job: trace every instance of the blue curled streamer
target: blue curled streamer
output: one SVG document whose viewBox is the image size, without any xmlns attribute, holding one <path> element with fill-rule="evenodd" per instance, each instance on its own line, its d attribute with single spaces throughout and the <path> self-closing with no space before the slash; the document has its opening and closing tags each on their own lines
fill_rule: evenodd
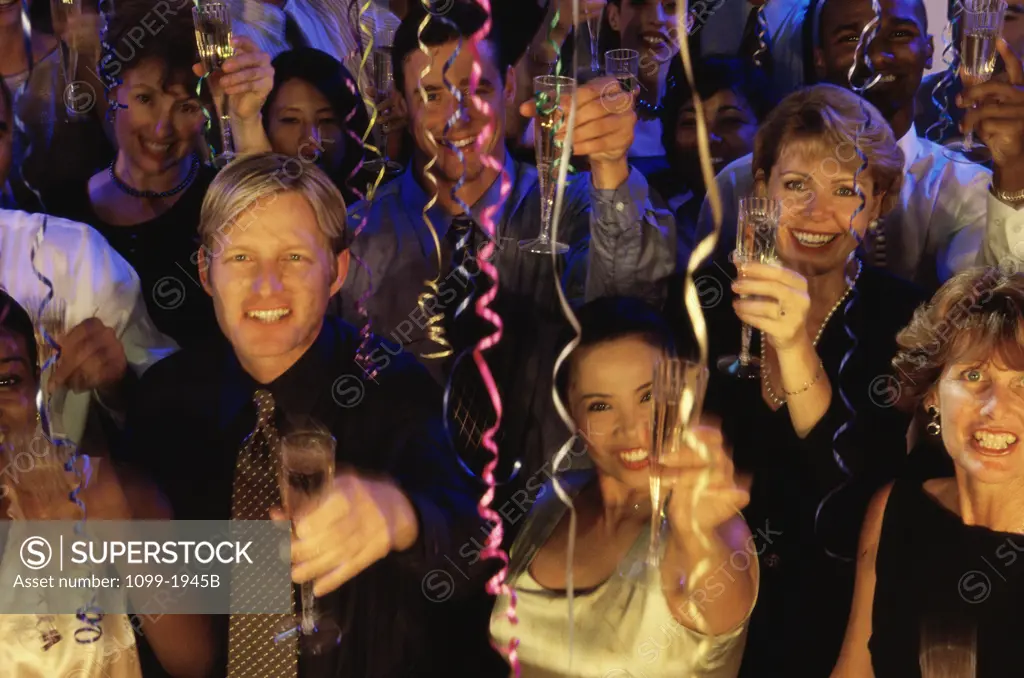
<svg viewBox="0 0 1024 678">
<path fill-rule="evenodd" d="M 882 10 L 879 0 L 872 0 L 872 6 L 875 16 L 864 26 L 855 49 L 854 58 L 848 73 L 848 79 L 851 89 L 858 94 L 862 94 L 878 84 L 881 78 L 881 74 L 876 72 L 870 58 L 870 46 L 876 37 L 880 27 Z M 870 76 L 864 85 L 859 86 L 854 83 L 855 74 L 861 58 Z"/>
<path fill-rule="evenodd" d="M 77 506 L 81 512 L 81 517 L 76 523 L 74 530 L 75 534 L 90 541 L 85 529 L 86 507 L 79 495 L 85 484 L 84 475 L 76 463 L 78 459 L 78 447 L 69 439 L 53 430 L 48 398 L 44 395 L 44 388 L 41 377 L 36 402 L 43 434 L 56 450 L 66 448 L 69 453 L 64 465 L 65 471 L 75 473 L 76 486 L 69 494 L 69 500 Z M 93 588 L 92 596 L 88 604 L 77 611 L 76 618 L 84 624 L 74 631 L 75 640 L 80 644 L 90 644 L 99 640 L 103 634 L 101 623 L 103 616 L 101 609 L 96 605 L 96 592 Z M 41 228 L 37 233 L 31 248 L 30 257 L 33 272 L 38 281 L 45 286 L 47 291 L 40 303 L 37 313 L 38 319 L 43 317 L 47 307 L 52 301 L 55 295 L 53 283 L 40 270 L 36 261 L 36 255 L 45 238 L 48 218 L 44 214 Z M 61 347 L 49 333 L 44 324 L 40 323 L 39 332 L 43 340 L 53 352 L 43 365 L 40 372 L 44 374 L 59 361 L 61 354 Z"/>
<path fill-rule="evenodd" d="M 949 88 L 954 80 L 960 64 L 960 51 L 955 39 L 956 31 L 964 10 L 962 2 L 958 0 L 953 4 L 951 16 L 943 32 L 943 46 L 942 60 L 946 67 L 941 77 L 931 93 L 931 100 L 939 114 L 938 119 L 926 131 L 926 138 L 937 141 L 941 139 L 949 127 L 954 125 L 954 120 L 948 111 L 949 105 Z"/>
<path fill-rule="evenodd" d="M 858 269 L 856 275 L 852 280 L 847 273 L 846 280 L 849 291 L 849 298 L 843 308 L 843 328 L 852 343 L 841 360 L 837 376 L 837 383 L 839 396 L 848 413 L 847 419 L 834 433 L 832 443 L 832 455 L 837 467 L 847 478 L 825 495 L 816 508 L 814 522 L 814 533 L 818 533 L 819 520 L 826 504 L 831 498 L 851 483 L 852 474 L 839 451 L 839 440 L 846 433 L 851 430 L 857 418 L 856 412 L 843 387 L 843 379 L 846 367 L 860 344 L 849 323 L 850 311 L 859 299 L 859 292 L 855 286 L 864 265 L 857 259 Z M 854 142 L 854 148 L 861 162 L 854 175 L 854 189 L 860 199 L 860 203 L 850 218 L 849 232 L 861 246 L 863 240 L 854 227 L 855 220 L 866 208 L 866 197 L 859 178 L 868 169 L 868 157 L 861 147 L 860 141 L 870 127 L 871 117 L 862 100 L 861 107 L 864 118 Z M 853 562 L 853 557 L 835 553 L 822 543 L 827 556 L 842 562 Z"/>
</svg>

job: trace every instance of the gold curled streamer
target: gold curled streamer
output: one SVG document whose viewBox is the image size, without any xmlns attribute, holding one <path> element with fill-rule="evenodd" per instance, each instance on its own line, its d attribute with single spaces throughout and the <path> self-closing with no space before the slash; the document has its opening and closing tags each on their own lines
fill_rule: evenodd
<svg viewBox="0 0 1024 678">
<path fill-rule="evenodd" d="M 358 69 L 357 79 L 366 83 L 370 82 L 366 69 L 366 64 L 372 52 L 374 41 L 373 33 L 363 21 L 364 16 L 370 7 L 372 0 L 365 0 L 365 2 L 358 5 L 358 15 L 357 20 L 360 32 L 366 37 L 365 47 L 362 53 Z M 378 117 L 378 112 L 375 101 L 365 93 L 368 89 L 362 86 L 363 100 L 370 113 L 369 125 L 363 135 L 362 140 L 365 149 L 383 159 L 382 151 L 368 141 Z M 371 202 L 386 172 L 386 168 L 383 164 L 373 183 L 367 192 L 365 198 L 367 202 Z"/>
<path fill-rule="evenodd" d="M 418 307 L 427 319 L 425 328 L 428 339 L 441 347 L 440 351 L 421 355 L 426 359 L 440 359 L 453 355 L 453 350 L 441 324 L 444 317 L 444 312 L 431 314 L 427 309 L 427 304 L 436 300 L 440 290 L 441 269 L 442 265 L 441 248 L 437 232 L 428 216 L 428 212 L 438 201 L 438 183 L 431 171 L 438 160 L 437 142 L 429 128 L 424 128 L 429 142 L 435 152 L 424 168 L 424 178 L 432 184 L 432 195 L 422 210 L 422 219 L 428 230 L 435 246 L 437 269 L 437 275 L 434 279 L 423 281 L 429 291 L 421 293 L 417 300 Z M 417 31 L 417 40 L 420 51 L 427 57 L 426 66 L 419 74 L 416 91 L 425 107 L 428 103 L 427 96 L 422 84 L 423 79 L 430 73 L 432 60 L 428 46 L 422 41 L 422 35 L 432 18 L 429 3 L 433 0 L 421 0 L 421 4 L 427 12 Z"/>
<path fill-rule="evenodd" d="M 690 88 L 696 118 L 698 149 L 702 175 L 707 189 L 707 198 L 713 217 L 713 231 L 695 247 L 688 262 L 685 283 L 685 306 L 699 349 L 700 366 L 708 368 L 708 345 L 707 328 L 694 280 L 694 273 L 710 257 L 718 241 L 723 219 L 722 203 L 711 161 L 710 140 L 702 102 L 696 86 L 686 22 L 689 2 L 685 0 L 677 6 L 677 31 L 680 36 L 680 55 L 685 75 Z M 704 469 L 695 486 L 691 507 L 692 525 L 693 531 L 704 548 L 709 549 L 711 545 L 710 539 L 701 529 L 696 517 L 698 504 L 710 484 L 710 454 L 705 445 L 692 445 L 704 464 Z M 692 594 L 695 583 L 712 569 L 710 559 L 706 557 L 699 560 L 685 578 L 688 595 Z M 697 648 L 697 664 L 711 650 L 711 637 L 706 635 Z M 705 619 L 698 605 L 689 605 L 686 613 L 692 615 L 699 626 Z M 695 395 L 689 391 L 693 386 L 688 384 L 684 399 L 696 403 Z"/>
<path fill-rule="evenodd" d="M 556 185 L 556 193 L 551 218 L 551 252 L 555 286 L 563 314 L 574 330 L 574 336 L 562 350 L 555 362 L 553 384 L 557 384 L 557 375 L 563 363 L 579 344 L 582 332 L 579 322 L 566 297 L 558 275 L 558 256 L 555 245 L 558 241 L 558 224 L 566 185 L 576 116 L 577 88 L 574 86 Z M 566 458 L 576 439 L 575 434 L 557 452 L 552 463 L 552 486 L 556 495 L 569 511 L 570 519 L 566 559 L 566 585 L 568 616 L 568 659 L 570 668 L 572 664 L 574 637 L 574 589 L 572 568 L 577 530 L 577 516 L 572 498 L 566 493 L 557 478 L 558 465 Z M 575 431 L 575 424 L 561 400 L 557 388 L 552 386 L 552 395 L 556 411 L 570 431 Z M 573 0 L 573 26 L 579 28 L 579 0 Z M 577 50 L 573 52 L 573 73 L 577 73 Z"/>
</svg>

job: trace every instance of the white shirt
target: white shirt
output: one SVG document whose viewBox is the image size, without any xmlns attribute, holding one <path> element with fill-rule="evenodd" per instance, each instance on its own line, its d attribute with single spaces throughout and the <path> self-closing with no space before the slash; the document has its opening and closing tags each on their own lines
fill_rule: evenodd
<svg viewBox="0 0 1024 678">
<path fill-rule="evenodd" d="M 898 143 L 905 155 L 905 173 L 899 203 L 885 221 L 887 270 L 931 290 L 957 273 L 976 265 L 998 266 L 1015 271 L 1024 260 L 1024 213 L 999 201 L 989 190 L 992 178 L 991 172 L 982 166 L 955 162 L 944 155 L 941 145 L 917 136 L 914 126 Z M 738 199 L 753 191 L 752 155 L 747 155 L 724 168 L 716 178 L 723 205 L 723 233 L 734 234 Z M 706 198 L 699 217 L 698 232 L 702 237 L 711 231 L 712 217 Z"/>
<path fill-rule="evenodd" d="M 158 331 L 148 316 L 136 273 L 99 233 L 89 226 L 54 217 L 46 217 L 46 232 L 35 258 L 39 272 L 51 281 L 55 290 L 53 303 L 60 302 L 65 306 L 65 328 L 69 331 L 88 318 L 96 317 L 106 326 L 114 329 L 124 348 L 128 364 L 140 376 L 151 365 L 177 350 L 175 343 Z M 46 295 L 47 289 L 34 272 L 31 256 L 37 237 L 42 228 L 44 215 L 0 209 L 0 285 L 36 320 L 38 304 Z M 84 432 L 90 401 L 90 393 L 68 393 L 62 412 L 63 434 L 79 443 Z"/>
<path fill-rule="evenodd" d="M 142 678 L 134 631 L 126 614 L 105 614 L 101 623 L 102 634 L 96 642 L 84 644 L 76 642 L 74 634 L 83 624 L 72 614 L 0 614 L 0 678 Z M 25 515 L 18 510 L 16 491 L 8 515 L 15 520 L 11 524 L 4 551 L 7 557 L 0 561 L 0 610 L 18 610 L 39 609 L 29 596 L 39 597 L 40 592 L 13 586 L 15 578 L 27 574 L 23 565 L 17 557 L 18 547 L 31 532 Z M 103 460 L 81 455 L 80 459 L 84 485 L 89 485 Z M 81 571 L 71 570 L 69 565 L 67 576 L 110 576 L 109 570 L 87 568 Z M 51 629 L 59 632 L 59 640 L 47 648 L 42 633 Z M 74 601 L 73 593 L 86 594 L 86 590 L 70 592 L 66 590 L 62 602 Z M 28 520 L 38 520 L 41 516 L 29 516 Z M 125 596 L 123 589 L 115 595 Z M 122 596 L 121 605 L 128 606 Z"/>
</svg>

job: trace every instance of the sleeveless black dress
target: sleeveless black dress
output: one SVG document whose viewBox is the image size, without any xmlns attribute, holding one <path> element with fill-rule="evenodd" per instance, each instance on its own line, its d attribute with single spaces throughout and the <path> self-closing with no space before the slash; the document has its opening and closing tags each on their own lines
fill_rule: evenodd
<svg viewBox="0 0 1024 678">
<path fill-rule="evenodd" d="M 977 678 L 1003 678 L 1024 674 L 1020 666 L 1020 645 L 1024 632 L 1024 535 L 997 532 L 981 527 L 964 525 L 960 517 L 943 507 L 917 483 L 896 481 L 885 510 L 876 564 L 876 584 L 869 646 L 876 678 L 919 678 L 922 628 L 927 627 L 931 639 L 938 633 L 963 640 L 977 634 Z"/>
</svg>

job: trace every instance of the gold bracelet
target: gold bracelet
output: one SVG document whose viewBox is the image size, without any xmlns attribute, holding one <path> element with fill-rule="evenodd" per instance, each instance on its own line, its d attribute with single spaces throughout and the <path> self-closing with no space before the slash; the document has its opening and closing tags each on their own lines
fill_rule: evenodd
<svg viewBox="0 0 1024 678">
<path fill-rule="evenodd" d="M 805 384 L 800 390 L 794 391 L 788 391 L 783 388 L 783 393 L 788 396 L 794 396 L 799 395 L 807 391 L 816 384 L 824 373 L 823 363 L 819 360 L 819 370 L 813 380 Z"/>
</svg>

